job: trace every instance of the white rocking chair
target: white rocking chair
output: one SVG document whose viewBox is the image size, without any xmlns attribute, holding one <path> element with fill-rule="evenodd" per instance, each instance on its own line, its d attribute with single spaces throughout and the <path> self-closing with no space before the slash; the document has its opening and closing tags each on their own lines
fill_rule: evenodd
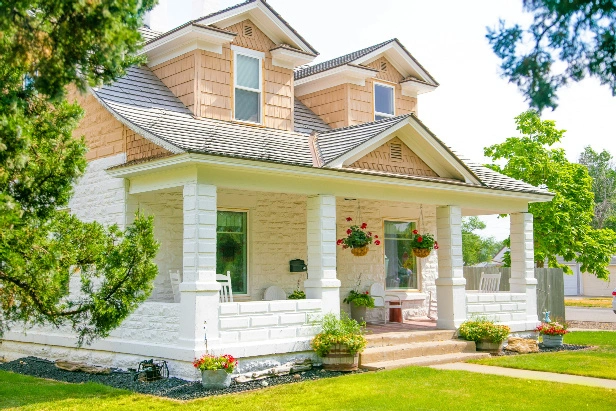
<svg viewBox="0 0 616 411">
<path fill-rule="evenodd" d="M 401 300 L 399 296 L 394 294 L 386 294 L 383 285 L 380 283 L 373 283 L 370 288 L 370 295 L 374 298 L 374 302 L 375 308 L 385 308 L 384 323 L 385 325 L 388 321 L 389 313 L 389 309 L 399 309 L 402 313 L 402 307 Z M 397 298 L 397 301 L 393 301 L 399 305 L 391 305 L 392 301 L 388 299 L 388 297 L 392 297 Z"/>
<path fill-rule="evenodd" d="M 486 274 L 482 272 L 480 277 L 479 290 L 480 293 L 494 293 L 499 291 L 500 285 L 501 275 L 500 273 L 494 274 Z"/>
<path fill-rule="evenodd" d="M 231 281 L 230 271 L 227 271 L 226 275 L 224 274 L 216 274 L 216 281 L 221 283 L 220 298 L 220 302 L 223 303 L 229 302 L 233 302 L 233 297 Z"/>
<path fill-rule="evenodd" d="M 264 293 L 264 298 L 262 299 L 266 301 L 281 300 L 286 300 L 287 296 L 284 290 L 278 286 L 273 285 L 267 288 Z"/>
</svg>

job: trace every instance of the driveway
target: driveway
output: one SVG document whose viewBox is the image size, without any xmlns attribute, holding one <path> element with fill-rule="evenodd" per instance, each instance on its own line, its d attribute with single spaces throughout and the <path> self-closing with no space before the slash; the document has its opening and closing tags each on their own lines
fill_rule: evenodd
<svg viewBox="0 0 616 411">
<path fill-rule="evenodd" d="M 582 321 L 603 322 L 607 322 L 616 323 L 616 315 L 612 309 L 604 308 L 594 308 L 572 307 L 565 307 L 565 316 L 567 321 Z"/>
</svg>

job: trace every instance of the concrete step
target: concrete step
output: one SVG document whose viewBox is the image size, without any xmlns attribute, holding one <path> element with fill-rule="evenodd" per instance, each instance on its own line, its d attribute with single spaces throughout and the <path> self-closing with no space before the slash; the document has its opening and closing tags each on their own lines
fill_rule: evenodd
<svg viewBox="0 0 616 411">
<path fill-rule="evenodd" d="M 462 353 L 455 353 L 408 358 L 396 360 L 366 363 L 361 363 L 361 368 L 373 371 L 387 369 L 392 369 L 413 366 L 428 366 L 433 365 L 467 361 L 468 360 L 488 357 L 490 353 L 467 352 Z"/>
<path fill-rule="evenodd" d="M 432 330 L 428 331 L 398 332 L 392 332 L 377 334 L 368 334 L 365 336 L 367 340 L 367 348 L 391 346 L 396 345 L 423 342 L 427 342 L 451 340 L 455 337 L 455 331 L 449 330 Z"/>
<path fill-rule="evenodd" d="M 366 348 L 360 355 L 360 364 L 400 360 L 415 357 L 420 357 L 468 352 L 476 352 L 475 342 L 461 340 L 457 340 L 434 341 L 418 342 L 386 346 L 382 346 Z"/>
</svg>

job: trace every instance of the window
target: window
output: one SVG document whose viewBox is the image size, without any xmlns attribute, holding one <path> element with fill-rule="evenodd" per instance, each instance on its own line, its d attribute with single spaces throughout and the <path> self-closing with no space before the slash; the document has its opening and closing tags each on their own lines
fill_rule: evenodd
<svg viewBox="0 0 616 411">
<path fill-rule="evenodd" d="M 385 118 L 394 116 L 394 88 L 391 86 L 375 83 L 374 86 L 374 102 L 375 120 L 380 120 Z"/>
<path fill-rule="evenodd" d="M 236 51 L 235 56 L 235 93 L 234 97 L 235 103 L 235 119 L 245 121 L 256 123 L 261 123 L 261 91 L 262 87 L 261 62 L 261 58 L 254 55 L 243 54 L 240 52 Z"/>
<path fill-rule="evenodd" d="M 218 211 L 217 216 L 217 244 L 216 263 L 217 273 L 224 274 L 229 270 L 231 274 L 232 289 L 234 294 L 247 294 L 247 212 L 223 211 Z"/>
<path fill-rule="evenodd" d="M 413 254 L 410 245 L 412 231 L 416 229 L 416 224 L 413 222 L 391 221 L 384 221 L 384 245 L 385 257 L 386 289 L 418 289 L 417 276 L 417 262 L 416 258 Z"/>
</svg>

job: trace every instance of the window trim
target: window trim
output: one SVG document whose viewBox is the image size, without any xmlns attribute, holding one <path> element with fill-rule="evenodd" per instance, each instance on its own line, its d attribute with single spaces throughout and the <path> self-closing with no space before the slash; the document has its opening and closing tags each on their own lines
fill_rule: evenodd
<svg viewBox="0 0 616 411">
<path fill-rule="evenodd" d="M 420 264 L 420 260 L 416 257 L 417 261 L 416 267 L 417 283 L 417 288 L 392 288 L 388 289 L 386 284 L 387 272 L 385 269 L 385 240 L 386 242 L 385 225 L 386 222 L 410 223 L 414 223 L 417 230 L 420 230 L 419 224 L 419 220 L 414 218 L 396 217 L 382 217 L 382 240 L 383 262 L 384 272 L 383 285 L 386 292 L 394 293 L 398 292 L 417 293 L 421 292 L 423 283 L 422 278 L 422 264 Z"/>
<path fill-rule="evenodd" d="M 396 99 L 396 86 L 381 82 L 373 81 L 373 106 L 374 120 L 377 121 L 376 117 L 378 116 L 391 118 L 396 116 L 396 109 L 395 105 Z M 393 114 L 377 112 L 376 107 L 376 89 L 377 85 L 379 86 L 391 88 L 392 90 L 392 102 Z"/>
<path fill-rule="evenodd" d="M 232 108 L 233 116 L 233 120 L 250 124 L 256 124 L 261 125 L 264 123 L 263 118 L 264 114 L 263 93 L 264 88 L 263 79 L 263 62 L 265 57 L 265 53 L 259 51 L 231 45 L 231 49 L 233 52 L 233 100 Z M 236 118 L 236 90 L 238 89 L 258 93 L 259 97 L 258 99 L 259 105 L 259 121 L 255 122 Z M 239 86 L 237 80 L 237 74 L 238 72 L 237 67 L 238 55 L 254 58 L 259 60 L 259 90 L 243 86 Z"/>
<path fill-rule="evenodd" d="M 237 212 L 241 212 L 246 213 L 246 293 L 239 293 L 233 292 L 233 297 L 245 298 L 251 296 L 250 288 L 251 284 L 250 280 L 251 254 L 251 217 L 250 219 L 251 214 L 249 209 L 245 209 L 228 207 L 217 207 L 217 211 Z M 216 227 L 216 234 L 218 234 L 218 230 Z M 219 274 L 227 274 L 225 273 L 216 273 Z"/>
</svg>

